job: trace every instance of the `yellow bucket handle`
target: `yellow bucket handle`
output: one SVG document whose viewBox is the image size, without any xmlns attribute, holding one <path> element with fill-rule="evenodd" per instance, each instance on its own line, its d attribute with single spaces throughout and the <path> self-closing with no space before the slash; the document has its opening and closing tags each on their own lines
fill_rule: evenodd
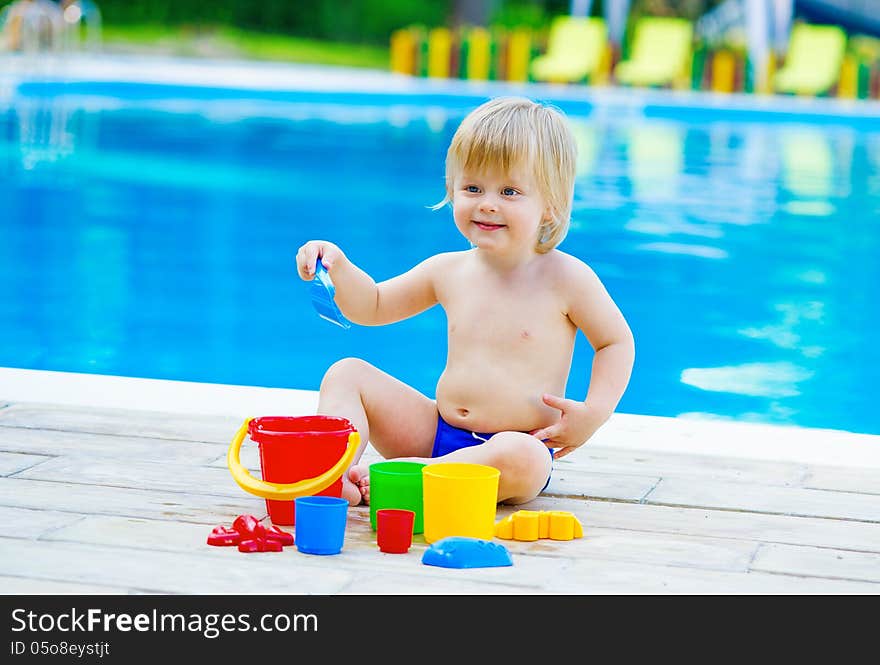
<svg viewBox="0 0 880 665">
<path fill-rule="evenodd" d="M 240 461 L 240 450 L 252 418 L 247 418 L 234 437 L 227 452 L 227 464 L 234 480 L 241 488 L 250 493 L 266 499 L 283 500 L 292 500 L 301 496 L 311 496 L 325 489 L 335 482 L 352 462 L 360 444 L 360 432 L 352 431 L 349 435 L 346 450 L 338 462 L 328 470 L 316 477 L 301 480 L 291 484 L 281 484 L 260 480 L 251 475 Z"/>
</svg>

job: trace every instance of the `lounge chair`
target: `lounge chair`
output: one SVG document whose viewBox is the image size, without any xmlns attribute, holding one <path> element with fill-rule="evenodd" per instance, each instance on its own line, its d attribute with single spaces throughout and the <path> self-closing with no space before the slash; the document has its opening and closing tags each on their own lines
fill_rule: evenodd
<svg viewBox="0 0 880 665">
<path fill-rule="evenodd" d="M 828 93 L 838 82 L 847 41 L 847 36 L 843 29 L 835 25 L 817 25 L 801 23 L 793 27 L 783 67 L 778 70 L 774 79 L 774 87 L 779 92 L 806 95 L 819 95 Z"/>
<path fill-rule="evenodd" d="M 600 18 L 562 16 L 554 19 L 550 27 L 546 52 L 532 61 L 530 71 L 532 80 L 565 83 L 586 82 L 597 72 L 608 45 L 606 22 Z"/>
<path fill-rule="evenodd" d="M 688 78 L 692 60 L 693 25 L 689 20 L 677 18 L 655 17 L 643 17 L 636 23 L 630 56 L 615 67 L 614 74 L 617 82 L 627 85 L 640 86 L 662 86 L 678 84 Z"/>
</svg>

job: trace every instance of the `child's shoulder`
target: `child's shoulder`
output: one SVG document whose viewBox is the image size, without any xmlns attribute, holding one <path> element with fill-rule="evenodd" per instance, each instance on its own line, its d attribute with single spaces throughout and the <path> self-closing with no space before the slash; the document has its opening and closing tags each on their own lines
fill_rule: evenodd
<svg viewBox="0 0 880 665">
<path fill-rule="evenodd" d="M 550 268 L 548 274 L 555 290 L 567 300 L 575 299 L 579 300 L 583 298 L 592 299 L 605 292 L 605 287 L 596 272 L 584 261 L 570 254 L 555 249 L 548 252 L 548 256 Z"/>
<path fill-rule="evenodd" d="M 594 270 L 584 261 L 577 257 L 557 249 L 553 249 L 545 255 L 547 264 L 552 272 L 556 275 L 566 280 L 575 279 L 598 279 Z"/>
<path fill-rule="evenodd" d="M 454 251 L 437 253 L 425 259 L 424 263 L 432 267 L 436 267 L 442 270 L 445 270 L 456 266 L 467 260 L 472 254 L 474 250 L 463 250 L 461 251 Z"/>
</svg>

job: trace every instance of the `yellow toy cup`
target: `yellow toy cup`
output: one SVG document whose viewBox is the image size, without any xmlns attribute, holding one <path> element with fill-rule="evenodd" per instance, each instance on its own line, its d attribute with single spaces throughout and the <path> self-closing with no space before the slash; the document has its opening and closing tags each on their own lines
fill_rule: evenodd
<svg viewBox="0 0 880 665">
<path fill-rule="evenodd" d="M 500 471 L 490 466 L 467 463 L 439 463 L 423 466 L 423 517 L 425 542 L 431 543 L 449 536 L 462 536 L 489 540 L 493 539 Z"/>
</svg>

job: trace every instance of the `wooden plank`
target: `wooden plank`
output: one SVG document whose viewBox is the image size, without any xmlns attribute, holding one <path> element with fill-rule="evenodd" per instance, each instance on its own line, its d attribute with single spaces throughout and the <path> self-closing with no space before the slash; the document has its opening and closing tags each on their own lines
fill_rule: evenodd
<svg viewBox="0 0 880 665">
<path fill-rule="evenodd" d="M 810 467 L 803 482 L 804 487 L 815 489 L 872 494 L 880 494 L 880 471 L 842 467 Z"/>
<path fill-rule="evenodd" d="M 723 595 L 766 594 L 876 594 L 880 589 L 878 585 L 870 583 L 750 572 L 736 572 L 714 571 L 668 566 L 645 565 L 636 563 L 607 561 L 597 566 L 595 561 L 575 559 L 563 569 L 545 590 L 549 593 L 617 594 L 702 594 Z"/>
<path fill-rule="evenodd" d="M 81 515 L 73 513 L 42 509 L 19 508 L 0 506 L 0 534 L 10 537 L 29 539 L 36 539 L 41 537 L 45 534 L 72 524 L 82 519 Z"/>
<path fill-rule="evenodd" d="M 42 539 L 46 541 L 63 541 L 95 545 L 106 545 L 125 548 L 174 552 L 187 552 L 195 554 L 205 554 L 210 546 L 205 542 L 213 526 L 192 523 L 123 517 L 88 515 L 72 524 L 64 525 L 45 534 Z M 231 527 L 231 519 L 223 523 Z"/>
<path fill-rule="evenodd" d="M 98 584 L 87 584 L 73 583 L 62 581 L 0 575 L 0 588 L 4 595 L 113 595 L 125 594 L 127 590 L 123 587 L 116 587 Z"/>
<path fill-rule="evenodd" d="M 101 548 L 103 564 L 108 570 L 126 566 L 132 550 L 147 552 L 177 552 L 201 559 L 215 560 L 219 556 L 247 557 L 236 561 L 246 568 L 254 558 L 237 552 L 236 548 L 213 548 L 204 543 L 209 528 L 198 525 L 118 518 L 89 517 L 74 525 L 57 530 L 43 539 L 45 546 L 53 549 L 58 543 L 90 544 Z M 308 565 L 318 571 L 351 571 L 352 577 L 351 592 L 360 592 L 362 580 L 378 574 L 385 580 L 398 579 L 401 586 L 420 579 L 423 586 L 442 589 L 449 574 L 448 570 L 421 565 L 421 554 L 427 546 L 421 536 L 407 555 L 389 555 L 379 552 L 375 543 L 375 536 L 369 525 L 369 510 L 353 509 L 342 554 L 332 557 L 314 557 L 290 550 L 296 554 L 296 566 Z M 457 571 L 456 592 L 490 592 L 539 590 L 556 572 L 558 565 L 543 557 L 521 557 L 516 568 Z M 270 559 L 282 576 L 291 564 L 289 556 L 285 559 L 278 558 Z M 31 566 L 25 573 L 31 577 L 40 576 L 40 572 Z M 253 592 L 252 588 L 239 587 L 237 593 Z M 110 570 L 107 579 L 116 579 L 114 570 Z"/>
<path fill-rule="evenodd" d="M 566 541 L 555 541 L 546 539 L 530 542 L 497 539 L 494 541 L 504 544 L 512 554 L 540 554 L 568 559 L 583 559 L 621 561 L 631 561 L 637 563 L 676 566 L 712 570 L 746 571 L 759 544 L 753 541 L 742 541 L 729 538 L 715 538 L 593 527 L 586 529 L 583 538 Z"/>
<path fill-rule="evenodd" d="M 345 551 L 336 557 L 309 557 L 287 548 L 285 552 L 262 555 L 243 555 L 232 548 L 208 548 L 211 553 L 196 554 L 101 547 L 76 543 L 54 542 L 50 544 L 0 538 L 0 557 L 11 562 L 7 575 L 82 584 L 100 584 L 126 588 L 128 592 L 189 593 L 259 593 L 270 587 L 275 593 L 383 593 L 467 593 L 527 593 L 538 590 L 555 593 L 877 593 L 877 585 L 843 581 L 694 569 L 622 561 L 578 559 L 556 562 L 550 567 L 538 557 L 518 556 L 511 568 L 454 570 L 420 566 L 413 555 L 374 555 L 375 562 L 386 560 L 388 567 L 362 570 L 364 554 L 359 561 Z M 542 580 L 540 588 L 523 583 L 530 578 Z M 248 556 L 246 566 L 239 557 Z M 531 563 L 533 571 L 524 568 Z"/>
<path fill-rule="evenodd" d="M 524 506 L 499 508 L 499 516 L 521 507 L 536 510 L 562 510 L 572 512 L 580 519 L 586 531 L 595 527 L 724 538 L 762 542 L 771 542 L 847 549 L 870 552 L 880 552 L 880 525 L 873 523 L 743 512 L 598 501 L 586 501 L 554 499 L 543 496 Z"/>
<path fill-rule="evenodd" d="M 664 477 L 646 499 L 647 503 L 710 508 L 803 516 L 809 516 L 880 522 L 880 495 L 845 493 L 800 488 L 774 487 L 744 483 L 707 482 Z"/>
<path fill-rule="evenodd" d="M 508 581 L 495 582 L 469 579 L 465 579 L 464 570 L 449 570 L 437 577 L 428 577 L 424 575 L 408 575 L 371 572 L 360 574 L 347 586 L 341 590 L 339 594 L 392 595 L 521 595 L 544 594 L 543 589 L 519 585 Z M 444 570 L 434 567 L 438 571 Z"/>
<path fill-rule="evenodd" d="M 558 469 L 568 468 L 599 473 L 625 474 L 664 477 L 695 477 L 704 479 L 737 482 L 752 482 L 771 485 L 800 485 L 806 471 L 805 465 L 786 462 L 771 462 L 704 455 L 661 453 L 615 449 L 588 444 L 553 464 Z"/>
<path fill-rule="evenodd" d="M 534 542 L 494 541 L 507 547 L 515 561 L 516 574 L 512 577 L 496 572 L 489 573 L 519 587 L 542 588 L 556 572 L 565 559 L 591 557 L 600 565 L 602 560 L 622 560 L 723 570 L 746 570 L 757 546 L 752 542 L 596 529 L 591 529 L 584 538 L 565 542 L 545 540 Z M 60 528 L 45 536 L 44 540 L 57 540 L 118 547 L 188 552 L 205 554 L 208 546 L 204 543 L 209 529 L 198 525 L 114 517 L 90 516 L 69 526 Z M 381 554 L 376 545 L 375 534 L 370 527 L 368 508 L 351 509 L 345 539 L 346 565 L 373 571 L 380 570 L 388 574 L 433 575 L 435 570 L 422 570 L 421 557 L 427 546 L 418 534 L 407 556 Z M 460 580 L 469 576 L 482 578 L 479 573 L 460 573 Z M 337 561 L 327 559 L 328 564 L 339 565 Z"/>
<path fill-rule="evenodd" d="M 210 528 L 246 513 L 265 516 L 265 502 L 237 488 L 226 469 L 225 451 L 238 424 L 211 417 L 203 418 L 105 410 L 92 414 L 74 409 L 15 405 L 0 411 L 0 493 L 0 554 L 17 563 L 5 574 L 17 589 L 111 589 L 115 592 L 201 593 L 260 593 L 251 575 L 222 576 L 232 569 L 259 569 L 257 585 L 288 576 L 295 567 L 303 578 L 290 580 L 289 593 L 850 593 L 876 593 L 877 581 L 871 571 L 880 554 L 880 500 L 873 477 L 857 469 L 586 447 L 558 464 L 546 494 L 524 506 L 500 506 L 498 519 L 518 509 L 571 510 L 582 520 L 587 536 L 573 541 L 504 542 L 516 560 L 513 568 L 454 570 L 425 566 L 419 561 L 427 545 L 418 535 L 408 555 L 386 555 L 377 550 L 366 505 L 350 509 L 344 552 L 336 557 L 311 557 L 290 548 L 278 555 L 243 555 L 234 548 L 212 548 L 204 543 Z M 241 459 L 257 476 L 259 468 L 257 445 L 245 445 Z M 365 463 L 382 459 L 369 446 L 362 459 Z"/>
<path fill-rule="evenodd" d="M 22 453 L 0 452 L 0 476 L 6 476 L 11 475 L 45 461 L 51 458 L 44 455 L 37 455 Z"/>
<path fill-rule="evenodd" d="M 243 466 L 257 477 L 261 477 L 260 473 L 261 465 L 258 445 L 254 444 L 247 438 L 240 450 L 239 459 Z M 210 461 L 207 465 L 212 467 L 221 468 L 228 472 L 228 468 L 226 456 L 228 448 L 224 447 L 221 455 Z"/>
<path fill-rule="evenodd" d="M 323 568 L 311 564 L 305 555 L 298 556 L 287 547 L 284 552 L 249 555 L 246 562 L 235 548 L 208 548 L 213 552 L 198 555 L 176 552 L 149 551 L 125 548 L 112 548 L 75 543 L 61 542 L 46 543 L 0 537 L 0 560 L 4 561 L 4 573 L 10 576 L 62 581 L 70 583 L 119 587 L 133 593 L 180 593 L 203 594 L 244 593 L 309 593 L 330 594 L 337 593 L 351 582 L 354 573 L 342 568 Z"/>
<path fill-rule="evenodd" d="M 0 450 L 24 454 L 57 456 L 70 454 L 111 457 L 132 460 L 160 460 L 170 464 L 177 462 L 200 463 L 225 458 L 226 447 L 213 443 L 196 442 L 187 440 L 157 439 L 142 437 L 130 437 L 55 430 L 30 429 L 11 427 L 0 427 Z"/>
<path fill-rule="evenodd" d="M 15 479 L 26 479 L 106 486 L 187 493 L 195 491 L 201 494 L 239 497 L 246 493 L 234 481 L 228 469 L 179 463 L 172 465 L 165 462 L 135 461 L 123 458 L 68 456 L 50 460 L 14 475 Z"/>
<path fill-rule="evenodd" d="M 47 509 L 82 514 L 97 514 L 191 522 L 214 525 L 227 522 L 241 514 L 253 514 L 260 517 L 265 515 L 265 502 L 257 497 L 242 492 L 239 497 L 170 492 L 64 483 L 12 478 L 0 478 L 0 506 L 39 509 Z"/>
<path fill-rule="evenodd" d="M 314 565 L 350 570 L 355 574 L 344 592 L 359 593 L 406 593 L 408 589 L 419 589 L 422 594 L 428 589 L 450 593 L 450 582 L 454 593 L 481 592 L 536 592 L 550 584 L 566 561 L 559 558 L 560 553 L 569 557 L 594 556 L 596 566 L 604 565 L 603 558 L 614 560 L 614 547 L 623 544 L 618 555 L 638 560 L 637 543 L 626 544 L 625 539 L 602 543 L 601 552 L 590 553 L 607 534 L 600 535 L 594 531 L 589 539 L 568 542 L 542 541 L 535 543 L 520 543 L 502 542 L 511 550 L 515 565 L 510 568 L 458 570 L 454 571 L 421 565 L 421 554 L 426 546 L 422 540 L 416 543 L 407 555 L 389 555 L 379 552 L 375 545 L 375 537 L 369 526 L 368 509 L 355 509 L 348 528 L 342 557 L 315 558 Z M 161 551 L 178 551 L 200 556 L 210 556 L 212 548 L 204 544 L 205 530 L 193 525 L 119 518 L 89 517 L 69 527 L 63 528 L 47 536 L 45 540 L 111 545 L 113 551 L 123 552 L 131 548 Z M 680 543 L 674 556 L 664 558 L 667 562 L 680 563 L 690 545 L 692 562 L 709 554 L 709 549 L 692 540 Z M 751 554 L 751 547 L 727 567 L 744 568 Z M 107 560 L 105 565 L 122 565 L 122 561 L 112 562 Z M 579 552 L 572 551 L 576 544 L 584 545 Z M 704 561 L 701 565 L 712 567 Z M 558 550 L 554 558 L 553 548 Z"/>
<path fill-rule="evenodd" d="M 0 410 L 0 427 L 16 427 L 38 429 L 50 429 L 122 436 L 224 443 L 228 445 L 242 423 L 240 419 L 217 416 L 186 415 L 134 410 L 106 409 L 73 407 L 45 404 L 19 403 Z"/>
<path fill-rule="evenodd" d="M 613 499 L 627 501 L 639 501 L 649 494 L 660 479 L 656 477 L 650 477 L 620 474 L 594 473 L 564 468 L 554 470 L 551 476 L 550 483 L 543 493 L 549 496 L 570 497 L 587 497 Z"/>
<path fill-rule="evenodd" d="M 453 570 L 421 564 L 421 557 L 428 546 L 422 534 L 415 534 L 410 550 L 404 555 L 385 554 L 378 550 L 375 533 L 370 526 L 368 506 L 350 508 L 342 557 L 323 557 L 322 564 L 330 566 L 343 566 L 358 573 L 345 592 L 363 593 L 361 579 L 380 573 L 383 580 L 397 579 L 401 580 L 394 588 L 403 588 L 412 581 L 412 590 L 421 589 L 418 579 L 427 587 L 449 590 L 450 586 L 456 586 L 454 593 L 466 593 L 463 588 L 482 589 L 483 593 L 501 593 L 504 589 L 541 590 L 558 572 L 559 560 L 543 556 L 517 556 L 513 567 L 503 567 Z"/>
<path fill-rule="evenodd" d="M 751 567 L 752 570 L 776 573 L 847 580 L 866 581 L 876 583 L 876 593 L 880 593 L 880 553 L 855 552 L 838 549 L 807 547 L 776 544 L 766 544 L 761 546 Z"/>
</svg>

